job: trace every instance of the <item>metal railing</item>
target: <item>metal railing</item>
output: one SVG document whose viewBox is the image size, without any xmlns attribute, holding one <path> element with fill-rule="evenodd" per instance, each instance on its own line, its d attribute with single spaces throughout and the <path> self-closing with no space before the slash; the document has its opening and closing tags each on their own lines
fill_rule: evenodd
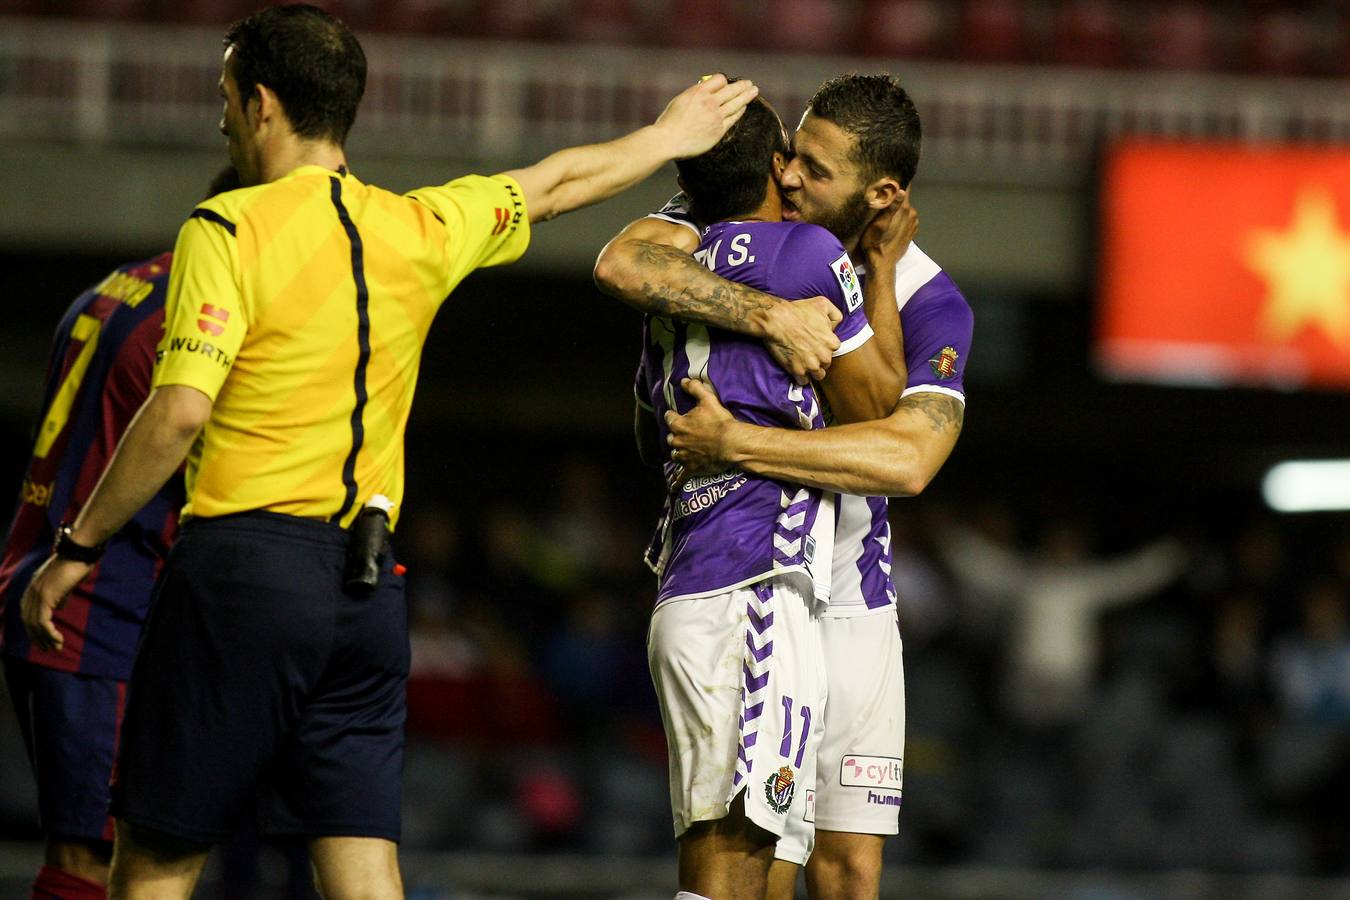
<svg viewBox="0 0 1350 900">
<path fill-rule="evenodd" d="M 351 140 L 355 149 L 398 156 L 433 156 L 511 164 L 534 159 L 558 146 L 607 138 L 652 120 L 665 100 L 703 71 L 725 70 L 753 77 L 786 118 L 793 119 L 822 79 L 842 71 L 889 69 L 903 76 L 924 118 L 926 172 L 955 180 L 1072 183 L 1087 176 L 1101 142 L 1124 134 L 1241 141 L 1350 144 L 1350 91 L 1344 81 L 1276 80 L 1232 76 L 965 65 L 583 45 L 546 45 L 370 36 L 363 38 L 370 60 L 369 88 Z M 209 146 L 218 141 L 220 33 L 199 29 L 0 18 L 0 138 L 37 138 L 120 144 Z"/>
</svg>

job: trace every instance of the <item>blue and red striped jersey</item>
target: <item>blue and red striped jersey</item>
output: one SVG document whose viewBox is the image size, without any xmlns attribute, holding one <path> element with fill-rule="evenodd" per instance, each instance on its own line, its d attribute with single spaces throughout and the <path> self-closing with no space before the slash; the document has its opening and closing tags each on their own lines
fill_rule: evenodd
<svg viewBox="0 0 1350 900">
<path fill-rule="evenodd" d="M 20 617 L 20 600 L 34 572 L 50 554 L 55 532 L 63 521 L 73 520 L 88 499 L 123 434 L 150 391 L 156 348 L 162 333 L 171 254 L 120 267 L 74 301 L 61 320 L 53 344 L 34 447 L 0 562 L 0 642 L 4 653 L 45 667 L 118 679 L 128 679 L 155 580 L 174 535 L 184 498 L 181 476 L 177 475 L 109 542 L 105 554 L 54 617 L 66 641 L 60 652 L 42 651 L 30 643 Z"/>
</svg>

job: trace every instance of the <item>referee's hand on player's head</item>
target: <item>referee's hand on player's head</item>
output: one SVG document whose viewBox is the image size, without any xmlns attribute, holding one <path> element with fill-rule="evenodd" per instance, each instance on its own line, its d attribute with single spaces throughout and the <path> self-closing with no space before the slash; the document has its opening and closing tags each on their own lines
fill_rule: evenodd
<svg viewBox="0 0 1350 900">
<path fill-rule="evenodd" d="M 705 77 L 673 98 L 655 124 L 668 134 L 675 158 L 680 159 L 699 155 L 712 148 L 735 122 L 739 120 L 747 105 L 758 96 L 758 87 L 751 81 L 744 79 L 729 83 L 725 75 L 719 73 Z"/>
</svg>

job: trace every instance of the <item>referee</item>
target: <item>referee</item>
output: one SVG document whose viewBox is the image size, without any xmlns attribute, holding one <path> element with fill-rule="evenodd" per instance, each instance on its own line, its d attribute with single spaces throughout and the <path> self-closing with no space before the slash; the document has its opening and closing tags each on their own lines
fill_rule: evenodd
<svg viewBox="0 0 1350 900">
<path fill-rule="evenodd" d="M 435 312 L 459 281 L 476 268 L 513 262 L 527 249 L 531 224 L 605 198 L 638 182 L 672 159 L 696 155 L 712 147 L 755 95 L 753 84 L 709 77 L 676 96 L 655 124 L 608 143 L 563 150 L 530 167 L 487 178 L 473 175 L 400 196 L 363 183 L 348 172 L 343 146 L 364 89 L 366 66 L 360 43 L 342 23 L 311 5 L 268 8 L 233 25 L 227 33 L 220 85 L 230 157 L 246 187 L 202 203 L 183 225 L 178 238 L 152 391 L 82 513 L 62 528 L 55 555 L 36 574 L 23 600 L 29 634 L 42 647 L 61 646 L 51 614 L 88 571 L 104 543 L 187 459 L 185 524 L 162 573 L 132 678 L 113 795 L 117 842 L 111 877 L 111 896 L 189 897 L 211 845 L 228 837 L 245 815 L 256 814 L 262 833 L 307 837 L 321 890 L 327 898 L 402 896 L 397 857 L 408 648 L 402 580 L 387 557 L 370 590 L 343 589 L 349 529 L 369 500 L 388 498 L 393 525 L 403 493 L 403 439 L 423 344 Z"/>
</svg>

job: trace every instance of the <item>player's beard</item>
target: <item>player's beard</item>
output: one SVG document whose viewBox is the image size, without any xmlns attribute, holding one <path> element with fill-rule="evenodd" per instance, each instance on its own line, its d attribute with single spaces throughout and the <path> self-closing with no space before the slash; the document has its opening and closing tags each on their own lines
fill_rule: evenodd
<svg viewBox="0 0 1350 900">
<path fill-rule="evenodd" d="M 823 213 L 813 222 L 829 231 L 848 248 L 858 239 L 869 221 L 873 211 L 868 205 L 865 199 L 865 188 L 859 190 L 832 209 Z"/>
</svg>

